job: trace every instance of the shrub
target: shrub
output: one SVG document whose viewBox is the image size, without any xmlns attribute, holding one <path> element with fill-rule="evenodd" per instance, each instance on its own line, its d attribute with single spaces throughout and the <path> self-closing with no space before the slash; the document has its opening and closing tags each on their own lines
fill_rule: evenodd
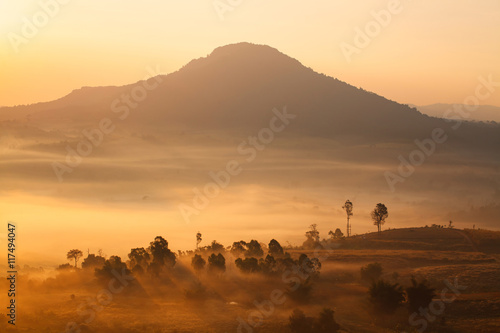
<svg viewBox="0 0 500 333">
<path fill-rule="evenodd" d="M 294 310 L 289 318 L 289 324 L 290 330 L 294 333 L 336 333 L 341 327 L 335 322 L 334 317 L 334 311 L 330 309 L 326 308 L 323 309 L 318 318 L 307 317 L 301 310 L 297 309 Z"/>
<path fill-rule="evenodd" d="M 435 289 L 430 286 L 429 282 L 425 279 L 419 282 L 418 283 L 413 276 L 411 280 L 412 282 L 412 286 L 406 288 L 406 293 L 408 298 L 409 310 L 412 312 L 416 311 L 420 308 L 427 308 L 433 299 L 436 295 L 435 293 Z"/>
<path fill-rule="evenodd" d="M 373 306 L 375 311 L 381 313 L 385 312 L 390 314 L 394 312 L 397 308 L 404 300 L 404 293 L 401 286 L 398 283 L 392 284 L 383 280 L 378 280 L 377 282 L 373 282 L 369 290 L 369 298 L 370 302 Z"/>
</svg>

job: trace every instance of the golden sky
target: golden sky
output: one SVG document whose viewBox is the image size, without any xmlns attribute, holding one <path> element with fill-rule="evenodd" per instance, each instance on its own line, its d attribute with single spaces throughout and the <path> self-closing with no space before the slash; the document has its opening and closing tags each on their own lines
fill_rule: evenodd
<svg viewBox="0 0 500 333">
<path fill-rule="evenodd" d="M 159 66 L 165 74 L 174 71 L 192 59 L 207 55 L 218 46 L 244 41 L 273 46 L 318 71 L 400 102 L 421 105 L 436 103 L 459 103 L 474 93 L 478 77 L 492 75 L 495 81 L 500 81 L 500 0 L 401 0 L 398 7 L 390 0 L 318 0 L 314 1 L 266 0 L 239 1 L 233 0 L 152 0 L 142 1 L 120 0 L 0 0 L 0 107 L 56 99 L 82 86 L 121 85 L 137 81 L 145 76 L 146 68 Z M 362 29 L 374 27 L 368 46 L 359 47 L 348 62 L 341 49 L 341 45 L 355 45 L 356 28 Z M 389 19 L 382 15 L 383 25 L 376 23 L 372 11 L 379 12 L 394 9 Z M 500 105 L 500 93 L 496 92 L 481 104 Z M 34 32 L 27 27 L 35 21 L 39 25 Z M 49 16 L 42 9 L 41 3 L 46 5 Z"/>
</svg>

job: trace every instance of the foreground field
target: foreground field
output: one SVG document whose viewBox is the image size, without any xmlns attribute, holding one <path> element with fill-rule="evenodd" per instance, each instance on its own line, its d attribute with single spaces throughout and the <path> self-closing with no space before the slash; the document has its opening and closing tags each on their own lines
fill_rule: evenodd
<svg viewBox="0 0 500 333">
<path fill-rule="evenodd" d="M 372 249 L 371 242 L 367 242 L 369 249 L 352 249 L 340 247 L 329 250 L 308 251 L 295 249 L 288 250 L 294 258 L 301 253 L 321 258 L 322 265 L 320 277 L 313 285 L 309 301 L 296 301 L 288 297 L 284 276 L 269 277 L 258 274 L 242 274 L 235 266 L 233 257 L 226 252 L 227 269 L 224 274 L 212 275 L 207 272 L 196 274 L 191 270 L 191 256 L 182 256 L 172 271 L 161 278 L 137 277 L 138 284 L 134 287 L 130 284 L 117 293 L 102 293 L 103 288 L 109 290 L 109 285 L 99 283 L 90 272 L 60 272 L 47 279 L 38 278 L 34 273 L 22 275 L 19 284 L 18 316 L 16 330 L 6 326 L 6 319 L 0 324 L 3 332 L 226 332 L 290 332 L 288 319 L 293 310 L 299 308 L 309 316 L 316 316 L 324 308 L 332 308 L 335 312 L 335 320 L 341 325 L 341 332 L 414 332 L 423 327 L 422 316 L 415 317 L 411 326 L 411 314 L 403 306 L 392 315 L 374 315 L 369 305 L 367 292 L 369 284 L 360 280 L 360 267 L 378 261 L 383 267 L 382 279 L 408 286 L 412 277 L 428 279 L 436 292 L 435 300 L 446 299 L 451 301 L 442 303 L 445 307 L 437 309 L 440 315 L 431 315 L 426 319 L 425 332 L 500 332 L 500 266 L 494 254 L 487 254 L 473 250 L 480 243 L 476 242 L 461 251 Z M 407 241 L 399 234 L 398 243 Z M 456 242 L 463 242 L 461 235 Z M 79 326 L 67 325 L 73 322 Z M 367 240 L 373 236 L 365 235 Z"/>
</svg>

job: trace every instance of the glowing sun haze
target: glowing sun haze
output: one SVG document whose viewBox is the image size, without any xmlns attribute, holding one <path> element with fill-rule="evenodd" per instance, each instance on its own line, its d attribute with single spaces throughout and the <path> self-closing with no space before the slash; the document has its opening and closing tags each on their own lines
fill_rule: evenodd
<svg viewBox="0 0 500 333">
<path fill-rule="evenodd" d="M 272 46 L 318 71 L 400 102 L 421 105 L 435 103 L 462 103 L 464 98 L 474 93 L 478 75 L 498 77 L 500 73 L 499 55 L 500 51 L 500 2 L 496 0 L 443 0 L 401 1 L 401 12 L 392 16 L 390 23 L 348 62 L 340 49 L 341 42 L 353 44 L 356 26 L 362 29 L 373 19 L 371 12 L 387 9 L 390 0 L 355 1 L 319 0 L 314 2 L 277 0 L 271 2 L 262 0 L 243 1 L 231 11 L 225 12 L 222 21 L 214 8 L 212 0 L 173 0 L 128 1 L 66 0 L 57 13 L 16 53 L 7 36 L 10 32 L 20 35 L 24 16 L 30 20 L 41 10 L 39 1 L 0 1 L 0 29 L 4 37 L 0 41 L 0 106 L 7 106 L 54 100 L 82 86 L 123 85 L 143 79 L 146 66 L 159 66 L 165 74 L 174 71 L 192 59 L 206 55 L 218 46 L 244 41 Z M 500 106 L 500 93 L 481 103 Z"/>
</svg>

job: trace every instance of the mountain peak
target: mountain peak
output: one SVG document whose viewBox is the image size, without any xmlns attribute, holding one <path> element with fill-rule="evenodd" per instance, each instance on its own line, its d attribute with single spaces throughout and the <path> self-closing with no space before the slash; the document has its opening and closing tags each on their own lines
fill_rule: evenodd
<svg viewBox="0 0 500 333">
<path fill-rule="evenodd" d="M 224 46 L 216 47 L 209 56 L 230 55 L 249 53 L 255 54 L 258 53 L 262 54 L 266 53 L 269 54 L 271 53 L 285 55 L 278 50 L 270 46 L 266 45 L 249 43 L 250 42 L 238 42 L 240 43 L 229 44 Z"/>
<path fill-rule="evenodd" d="M 230 44 L 216 48 L 207 56 L 193 60 L 186 65 L 184 69 L 198 70 L 203 67 L 215 65 L 225 67 L 227 71 L 238 67 L 242 68 L 249 67 L 253 70 L 258 69 L 266 71 L 274 69 L 289 70 L 302 70 L 305 68 L 298 60 L 294 59 L 274 48 L 267 45 L 262 45 L 245 42 Z"/>
</svg>

